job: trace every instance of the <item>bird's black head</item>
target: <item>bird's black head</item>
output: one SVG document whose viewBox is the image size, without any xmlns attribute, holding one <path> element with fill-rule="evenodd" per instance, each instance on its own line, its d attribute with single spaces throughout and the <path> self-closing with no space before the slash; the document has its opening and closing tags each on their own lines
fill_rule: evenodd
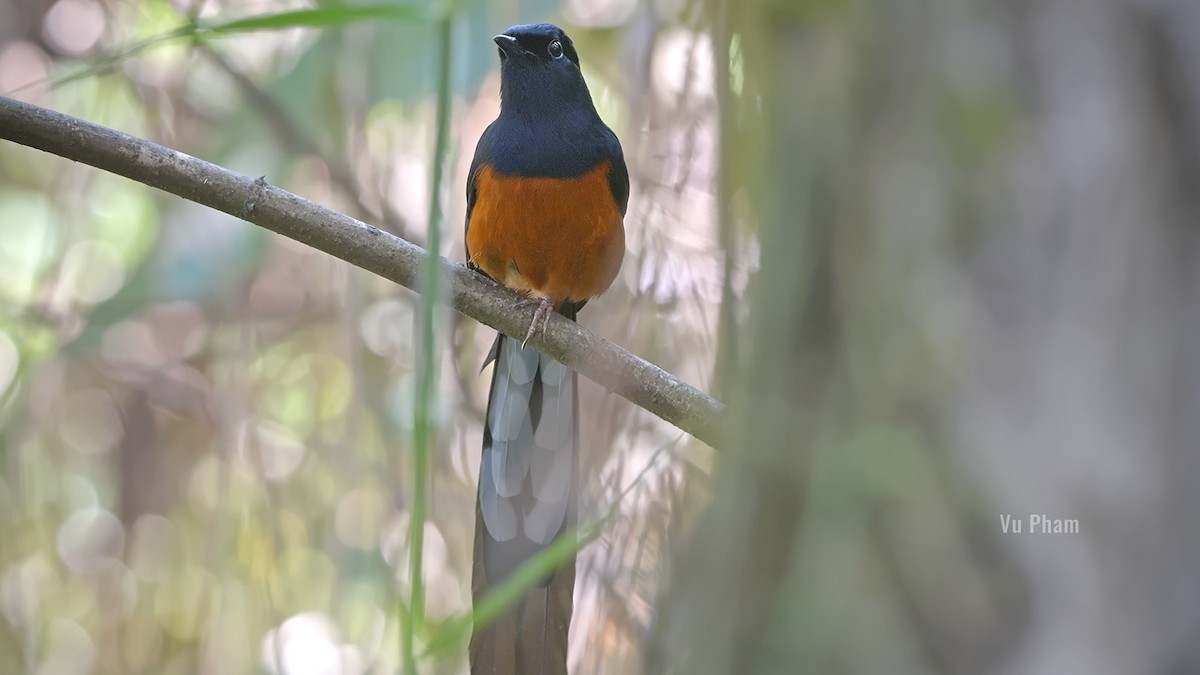
<svg viewBox="0 0 1200 675">
<path fill-rule="evenodd" d="M 578 56 L 571 40 L 563 30 L 554 25 L 544 23 L 540 24 L 516 25 L 493 38 L 499 48 L 499 55 L 503 66 L 513 66 L 530 67 L 540 65 L 561 68 L 568 63 L 573 64 L 577 70 L 579 66 Z"/>
<path fill-rule="evenodd" d="M 501 64 L 501 91 L 502 107 L 512 112 L 542 108 L 546 106 L 559 106 L 575 100 L 586 99 L 590 107 L 591 101 L 580 70 L 578 56 L 571 40 L 560 27 L 545 23 L 514 26 L 493 38 L 498 47 Z"/>
</svg>

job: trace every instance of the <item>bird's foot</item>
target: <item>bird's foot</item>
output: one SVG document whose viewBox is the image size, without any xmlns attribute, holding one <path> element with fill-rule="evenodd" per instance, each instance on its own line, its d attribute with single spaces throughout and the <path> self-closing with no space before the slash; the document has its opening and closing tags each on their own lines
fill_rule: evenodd
<svg viewBox="0 0 1200 675">
<path fill-rule="evenodd" d="M 523 304 L 528 305 L 537 303 L 532 320 L 526 336 L 522 343 L 522 348 L 524 348 L 529 339 L 540 331 L 545 331 L 548 326 L 550 318 L 554 311 L 553 301 L 546 297 L 541 297 L 540 300 L 528 299 L 524 300 Z"/>
</svg>

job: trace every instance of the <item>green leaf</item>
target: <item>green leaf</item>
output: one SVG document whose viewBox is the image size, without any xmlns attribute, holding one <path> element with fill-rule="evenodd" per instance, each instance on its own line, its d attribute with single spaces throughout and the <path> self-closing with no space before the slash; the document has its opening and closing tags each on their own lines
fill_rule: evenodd
<svg viewBox="0 0 1200 675">
<path fill-rule="evenodd" d="M 610 516 L 606 516 L 560 537 L 521 566 L 504 582 L 490 592 L 474 606 L 470 615 L 449 620 L 440 626 L 427 648 L 426 655 L 442 655 L 457 648 L 475 626 L 486 626 L 497 618 L 529 589 L 543 580 L 598 536 Z"/>
</svg>

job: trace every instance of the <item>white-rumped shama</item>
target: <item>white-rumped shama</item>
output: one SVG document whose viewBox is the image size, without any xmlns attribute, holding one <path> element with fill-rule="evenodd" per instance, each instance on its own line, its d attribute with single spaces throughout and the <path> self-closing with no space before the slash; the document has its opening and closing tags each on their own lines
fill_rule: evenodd
<svg viewBox="0 0 1200 675">
<path fill-rule="evenodd" d="M 574 320 L 579 309 L 590 299 L 604 292 L 616 278 L 624 253 L 623 220 L 629 197 L 629 178 L 620 143 L 598 115 L 581 72 L 578 56 L 570 38 L 554 24 L 516 25 L 495 38 L 501 63 L 501 112 L 478 141 L 467 182 L 466 249 L 468 265 L 526 297 L 537 308 L 526 339 L 544 326 L 552 311 Z M 478 495 L 472 594 L 477 600 L 508 577 L 519 566 L 575 525 L 579 437 L 576 374 L 560 363 L 500 334 L 487 358 L 495 364 L 485 420 Z M 503 617 L 472 635 L 470 655 L 472 673 L 566 673 L 567 642 L 575 574 L 573 559 L 529 591 Z"/>
</svg>

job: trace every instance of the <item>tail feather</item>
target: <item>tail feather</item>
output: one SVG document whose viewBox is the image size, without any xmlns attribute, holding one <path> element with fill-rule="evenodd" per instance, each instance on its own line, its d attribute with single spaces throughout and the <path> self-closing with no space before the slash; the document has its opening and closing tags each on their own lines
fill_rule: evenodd
<svg viewBox="0 0 1200 675">
<path fill-rule="evenodd" d="M 576 473 L 578 464 L 577 377 L 573 371 L 512 339 L 500 336 L 490 355 L 495 364 L 485 424 L 477 510 L 472 592 L 477 601 L 506 579 L 517 568 L 576 524 Z M 575 573 L 573 558 L 532 589 L 492 624 L 474 632 L 470 646 L 471 673 L 478 675 L 565 675 Z"/>
</svg>

